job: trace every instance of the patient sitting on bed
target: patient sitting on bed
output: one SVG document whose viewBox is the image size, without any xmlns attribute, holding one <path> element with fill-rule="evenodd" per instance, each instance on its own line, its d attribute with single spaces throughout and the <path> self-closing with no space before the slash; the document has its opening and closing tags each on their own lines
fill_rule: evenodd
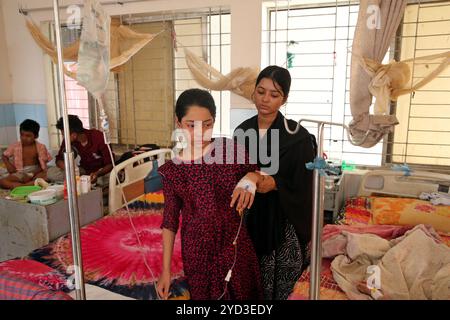
<svg viewBox="0 0 450 320">
<path fill-rule="evenodd" d="M 3 154 L 2 158 L 9 175 L 6 177 L 0 180 L 0 188 L 11 189 L 19 186 L 32 185 L 37 178 L 46 178 L 47 167 L 47 163 L 52 159 L 45 145 L 40 143 L 36 140 L 39 136 L 40 124 L 33 120 L 27 119 L 20 124 L 20 141 L 11 144 Z"/>
</svg>

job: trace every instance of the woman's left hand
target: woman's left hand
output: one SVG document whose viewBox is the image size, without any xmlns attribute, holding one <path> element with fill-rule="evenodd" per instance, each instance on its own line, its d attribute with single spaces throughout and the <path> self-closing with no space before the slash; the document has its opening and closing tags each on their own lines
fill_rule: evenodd
<svg viewBox="0 0 450 320">
<path fill-rule="evenodd" d="M 260 193 L 267 193 L 274 190 L 278 190 L 277 189 L 276 183 L 273 177 L 268 175 L 264 175 L 262 180 L 258 183 L 257 188 L 257 192 Z"/>
</svg>

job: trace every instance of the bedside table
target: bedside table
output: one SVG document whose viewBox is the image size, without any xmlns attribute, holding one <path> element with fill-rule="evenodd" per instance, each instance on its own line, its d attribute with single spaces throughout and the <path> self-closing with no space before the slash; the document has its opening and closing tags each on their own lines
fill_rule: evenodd
<svg viewBox="0 0 450 320">
<path fill-rule="evenodd" d="M 334 176 L 330 175 L 329 177 L 325 178 L 324 209 L 324 219 L 325 223 L 332 224 L 336 219 L 337 215 L 339 211 L 338 195 L 340 183 L 342 176 Z"/>
<path fill-rule="evenodd" d="M 50 205 L 44 206 L 10 200 L 0 199 L 0 262 L 11 259 L 25 256 L 32 251 L 45 245 L 61 236 L 70 232 L 68 200 L 62 200 Z M 78 198 L 80 225 L 81 227 L 103 217 L 102 189 L 95 189 L 86 194 L 82 194 Z"/>
</svg>

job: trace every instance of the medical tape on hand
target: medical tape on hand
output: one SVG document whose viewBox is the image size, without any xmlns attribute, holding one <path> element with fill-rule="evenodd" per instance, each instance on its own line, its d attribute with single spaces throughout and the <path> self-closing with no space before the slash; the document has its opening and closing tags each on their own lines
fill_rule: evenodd
<svg viewBox="0 0 450 320">
<path fill-rule="evenodd" d="M 252 181 L 245 178 L 242 178 L 237 185 L 236 188 L 241 188 L 255 195 L 256 191 L 256 183 L 255 183 Z"/>
</svg>

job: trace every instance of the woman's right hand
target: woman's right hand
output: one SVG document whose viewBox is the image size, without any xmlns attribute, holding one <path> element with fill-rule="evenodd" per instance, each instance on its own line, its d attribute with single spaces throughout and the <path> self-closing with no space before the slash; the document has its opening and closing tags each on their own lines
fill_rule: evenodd
<svg viewBox="0 0 450 320">
<path fill-rule="evenodd" d="M 254 201 L 254 194 L 253 194 L 249 191 L 245 189 L 240 187 L 236 187 L 233 192 L 230 207 L 233 207 L 236 203 L 236 210 L 240 213 L 238 214 L 242 214 L 243 210 L 248 209 L 250 209 Z"/>
<path fill-rule="evenodd" d="M 250 172 L 241 179 L 235 188 L 232 195 L 232 199 L 230 205 L 232 208 L 236 203 L 236 209 L 240 214 L 246 209 L 250 209 L 254 201 L 255 194 L 257 185 L 260 179 L 261 175 L 255 172 Z"/>
<path fill-rule="evenodd" d="M 158 281 L 157 286 L 157 291 L 160 298 L 164 300 L 167 300 L 169 296 L 170 292 L 171 276 L 170 271 L 163 271 Z"/>
</svg>

